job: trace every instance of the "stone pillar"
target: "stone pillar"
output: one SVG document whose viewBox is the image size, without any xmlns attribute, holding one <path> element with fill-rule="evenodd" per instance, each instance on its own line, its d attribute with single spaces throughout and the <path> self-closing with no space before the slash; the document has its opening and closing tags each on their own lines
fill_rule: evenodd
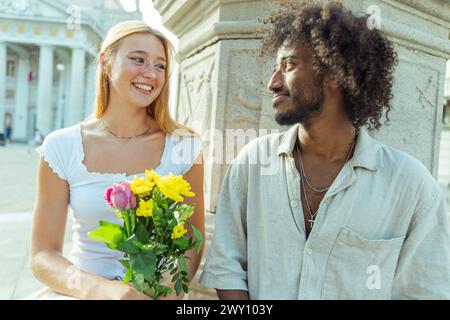
<svg viewBox="0 0 450 320">
<path fill-rule="evenodd" d="M 177 93 L 176 116 L 178 120 L 201 130 L 205 128 L 222 130 L 225 135 L 225 129 L 264 129 L 281 128 L 275 123 L 270 96 L 265 90 L 275 59 L 265 61 L 258 57 L 261 37 L 260 26 L 256 21 L 270 8 L 271 0 L 212 1 L 186 0 L 155 0 L 154 5 L 163 17 L 163 22 L 179 39 L 180 86 Z M 445 62 L 450 56 L 448 21 L 450 14 L 450 5 L 438 0 L 423 2 L 407 0 L 347 0 L 343 3 L 357 15 L 369 14 L 371 19 L 379 19 L 381 29 L 394 43 L 400 60 L 395 75 L 393 109 L 390 114 L 390 125 L 373 134 L 378 139 L 407 152 L 422 161 L 436 177 L 439 148 L 445 74 Z M 221 179 L 228 164 L 217 164 L 206 168 L 207 211 L 214 212 Z M 210 147 L 224 148 L 216 142 L 210 142 Z M 199 119 L 200 114 L 206 115 Z"/>
<path fill-rule="evenodd" d="M 40 49 L 38 80 L 37 112 L 37 128 L 45 137 L 51 130 L 51 117 L 53 90 L 53 48 L 49 46 L 43 45 Z"/>
<path fill-rule="evenodd" d="M 95 80 L 96 68 L 97 66 L 93 57 L 89 57 L 88 59 L 87 78 L 85 82 L 86 82 L 85 94 L 85 105 L 83 119 L 85 119 L 90 116 L 93 112 L 93 105 L 95 94 Z"/>
<path fill-rule="evenodd" d="M 217 0 L 205 1 L 188 0 L 184 1 L 171 0 L 167 1 L 156 0 L 153 5 L 162 14 L 164 23 L 179 39 L 179 52 L 177 58 L 179 65 L 179 82 L 175 110 L 177 120 L 191 127 L 202 135 L 206 146 L 207 162 L 205 166 L 205 204 L 207 212 L 215 212 L 216 203 L 222 177 L 227 167 L 226 158 L 231 156 L 225 153 L 226 129 L 259 129 L 263 94 L 266 80 L 262 73 L 263 69 L 261 61 L 257 59 L 260 41 L 257 30 L 259 26 L 256 20 L 268 7 L 267 1 L 221 1 Z M 210 129 L 216 130 L 217 134 L 212 137 Z M 277 127 L 271 123 L 269 127 Z M 216 161 L 211 163 L 215 155 Z"/>
<path fill-rule="evenodd" d="M 64 109 L 64 113 L 63 117 L 64 117 L 63 123 L 63 127 L 67 127 L 70 122 L 70 102 L 71 88 L 70 84 L 72 76 L 71 77 L 72 71 L 72 63 L 70 60 L 66 65 L 66 67 L 64 77 L 65 86 L 64 90 L 65 94 Z"/>
<path fill-rule="evenodd" d="M 185 1 L 169 0 L 154 0 L 154 6 L 162 14 L 164 25 L 179 38 L 179 51 L 177 58 L 179 65 L 178 84 L 175 107 L 176 119 L 190 127 L 202 135 L 205 148 L 205 197 L 207 250 L 212 236 L 217 199 L 222 179 L 228 166 L 227 159 L 231 160 L 239 150 L 235 150 L 234 154 L 227 154 L 225 150 L 227 141 L 226 129 L 258 129 L 262 127 L 273 128 L 277 127 L 271 117 L 267 117 L 270 121 L 265 124 L 262 114 L 263 102 L 270 102 L 270 98 L 264 100 L 265 83 L 269 78 L 263 73 L 265 62 L 259 59 L 260 36 L 257 31 L 259 26 L 256 20 L 268 7 L 267 1 L 233 1 L 211 0 L 207 1 L 189 0 Z M 199 271 L 193 283 L 193 289 L 189 296 L 192 299 L 208 299 L 216 297 L 214 290 L 204 288 L 198 284 Z M 245 139 L 239 139 L 242 148 L 245 144 Z M 240 134 L 240 138 L 245 138 L 245 134 Z M 231 134 L 232 139 L 237 138 Z"/>
<path fill-rule="evenodd" d="M 374 133 L 374 137 L 390 145 L 406 152 L 418 159 L 429 169 L 433 176 L 437 178 L 444 98 L 444 89 L 446 66 L 446 60 L 450 58 L 449 26 L 450 4 L 438 0 L 422 1 L 401 0 L 389 1 L 357 1 L 345 0 L 345 5 L 353 11 L 360 14 L 368 12 L 373 19 L 379 17 L 381 29 L 394 43 L 398 54 L 399 64 L 396 69 L 393 90 L 394 94 L 393 109 L 389 115 L 391 119 L 390 126 L 384 127 L 378 132 Z"/>
<path fill-rule="evenodd" d="M 5 138 L 5 115 L 6 95 L 6 84 L 7 52 L 6 43 L 0 41 L 0 134 L 3 134 L 3 138 Z"/>
<path fill-rule="evenodd" d="M 66 93 L 66 81 L 67 75 L 66 77 L 67 71 L 68 73 L 67 66 L 64 64 L 60 64 L 63 66 L 58 69 L 59 73 L 58 78 L 58 93 L 57 114 L 55 127 L 56 129 L 63 128 L 64 126 L 64 121 L 65 107 L 67 98 Z"/>
<path fill-rule="evenodd" d="M 81 121 L 83 117 L 84 103 L 85 103 L 84 96 L 85 55 L 85 50 L 77 48 L 72 49 L 71 76 L 70 84 L 69 107 L 69 122 L 65 123 L 65 127 L 73 125 Z"/>
<path fill-rule="evenodd" d="M 29 139 L 28 128 L 28 109 L 29 87 L 28 74 L 30 70 L 30 62 L 29 57 L 20 56 L 18 66 L 17 81 L 16 98 L 16 102 L 14 115 L 13 136 L 13 141 L 20 141 L 25 142 Z"/>
</svg>

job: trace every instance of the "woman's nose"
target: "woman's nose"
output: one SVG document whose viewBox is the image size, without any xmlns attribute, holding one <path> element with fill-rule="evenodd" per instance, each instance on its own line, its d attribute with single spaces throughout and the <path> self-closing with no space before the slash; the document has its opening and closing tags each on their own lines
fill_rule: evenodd
<svg viewBox="0 0 450 320">
<path fill-rule="evenodd" d="M 155 65 L 148 64 L 150 65 L 146 65 L 144 71 L 143 75 L 146 77 L 150 78 L 154 78 L 156 77 L 157 67 L 153 66 Z"/>
</svg>

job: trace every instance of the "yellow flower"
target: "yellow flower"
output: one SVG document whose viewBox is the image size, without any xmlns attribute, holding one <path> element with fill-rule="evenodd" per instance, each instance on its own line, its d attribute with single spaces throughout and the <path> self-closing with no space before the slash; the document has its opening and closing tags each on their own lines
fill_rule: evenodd
<svg viewBox="0 0 450 320">
<path fill-rule="evenodd" d="M 187 231 L 183 225 L 181 224 L 177 224 L 179 225 L 175 226 L 173 230 L 171 235 L 171 239 L 177 239 L 183 236 Z"/>
<path fill-rule="evenodd" d="M 146 179 L 137 177 L 138 176 L 134 176 L 133 181 L 130 182 L 131 192 L 132 190 L 133 194 L 138 195 L 142 197 L 148 196 L 153 189 L 155 185 L 155 183 L 153 182 L 149 183 Z"/>
<path fill-rule="evenodd" d="M 140 200 L 139 205 L 136 211 L 136 215 L 138 216 L 147 217 L 151 217 L 153 213 L 153 199 L 147 200 L 149 201 Z"/>
<path fill-rule="evenodd" d="M 171 173 L 167 176 L 161 177 L 156 183 L 159 189 L 163 194 L 165 196 L 177 202 L 181 202 L 185 199 L 181 196 L 193 197 L 196 194 L 190 191 L 190 184 L 185 180 L 184 180 L 182 176 L 175 176 Z"/>
<path fill-rule="evenodd" d="M 154 184 L 158 182 L 160 178 L 160 177 L 153 169 L 151 170 L 145 170 L 145 175 L 149 183 L 153 183 Z"/>
<path fill-rule="evenodd" d="M 189 207 L 185 204 L 184 204 L 181 206 L 182 212 L 181 218 L 185 220 L 186 219 L 190 218 L 193 215 L 194 211 L 194 207 L 189 206 Z"/>
</svg>

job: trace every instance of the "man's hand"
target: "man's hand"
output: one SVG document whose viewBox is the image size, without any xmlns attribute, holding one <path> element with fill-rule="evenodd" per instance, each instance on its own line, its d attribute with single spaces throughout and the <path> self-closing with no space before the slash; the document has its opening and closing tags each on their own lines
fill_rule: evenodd
<svg viewBox="0 0 450 320">
<path fill-rule="evenodd" d="M 217 294 L 220 300 L 249 300 L 249 296 L 247 291 L 241 290 L 222 290 L 216 289 Z"/>
</svg>

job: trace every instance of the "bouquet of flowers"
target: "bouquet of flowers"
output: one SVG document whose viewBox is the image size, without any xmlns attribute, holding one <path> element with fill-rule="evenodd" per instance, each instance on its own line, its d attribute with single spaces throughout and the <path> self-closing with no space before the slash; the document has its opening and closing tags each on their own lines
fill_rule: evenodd
<svg viewBox="0 0 450 320">
<path fill-rule="evenodd" d="M 196 245 L 198 253 L 202 246 L 202 233 L 192 225 L 189 220 L 194 210 L 194 204 L 181 204 L 184 200 L 183 196 L 188 197 L 196 196 L 190 189 L 190 184 L 180 176 L 175 176 L 171 173 L 167 176 L 160 176 L 154 171 L 145 170 L 145 178 L 134 177 L 132 181 L 116 183 L 105 190 L 104 198 L 117 216 L 123 220 L 122 225 L 100 220 L 100 227 L 88 234 L 90 238 L 104 243 L 110 248 L 124 253 L 124 259 L 119 261 L 128 270 L 123 280 L 127 285 L 130 281 L 137 290 L 153 298 L 170 295 L 172 289 L 160 283 L 164 276 L 170 276 L 177 295 L 183 291 L 187 294 L 189 278 L 185 253 Z M 193 231 L 188 233 L 187 227 Z"/>
</svg>

